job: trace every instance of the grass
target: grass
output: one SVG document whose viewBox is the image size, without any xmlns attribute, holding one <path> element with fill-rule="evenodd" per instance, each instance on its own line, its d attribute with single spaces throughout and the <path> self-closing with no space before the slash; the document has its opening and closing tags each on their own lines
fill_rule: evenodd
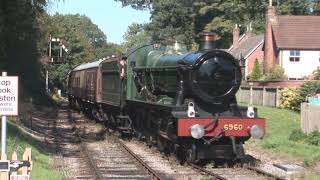
<svg viewBox="0 0 320 180">
<path fill-rule="evenodd" d="M 33 168 L 31 172 L 31 179 L 51 180 L 62 179 L 63 179 L 63 174 L 56 169 L 53 164 L 53 159 L 40 147 L 40 143 L 30 138 L 19 133 L 19 130 L 15 127 L 8 124 L 7 135 L 7 155 L 8 159 L 11 159 L 11 156 L 14 151 L 16 151 L 18 155 L 18 159 L 22 161 L 22 155 L 25 150 L 25 148 L 29 148 L 28 147 L 32 148 L 32 154 Z"/>
<path fill-rule="evenodd" d="M 303 142 L 290 140 L 289 138 L 291 133 L 296 130 L 300 129 L 300 114 L 289 110 L 280 109 L 268 107 L 264 107 L 258 106 L 258 112 L 260 117 L 266 118 L 267 126 L 267 134 L 263 140 L 250 140 L 248 143 L 249 146 L 256 147 L 269 150 L 280 155 L 289 156 L 296 158 L 302 159 L 307 166 L 312 165 L 316 163 L 320 163 L 320 146 L 313 145 Z"/>
</svg>

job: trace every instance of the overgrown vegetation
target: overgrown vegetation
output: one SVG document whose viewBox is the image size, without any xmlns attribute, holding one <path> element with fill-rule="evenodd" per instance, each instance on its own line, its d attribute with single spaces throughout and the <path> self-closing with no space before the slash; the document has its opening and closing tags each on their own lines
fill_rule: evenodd
<svg viewBox="0 0 320 180">
<path fill-rule="evenodd" d="M 43 147 L 41 147 L 41 143 L 36 141 L 29 137 L 21 134 L 17 128 L 8 124 L 7 145 L 8 145 L 7 149 L 7 156 L 10 157 L 14 151 L 16 151 L 18 156 L 19 161 L 20 160 L 22 159 L 22 155 L 26 147 L 27 148 L 32 148 L 32 153 L 33 169 L 31 173 L 31 178 L 34 179 L 43 179 L 41 180 L 50 179 L 63 179 L 63 175 L 61 171 L 58 171 L 57 167 L 54 164 L 53 160 L 43 149 Z"/>
<path fill-rule="evenodd" d="M 295 129 L 297 130 L 293 130 L 289 137 L 289 140 L 293 140 L 292 141 L 304 143 L 317 146 L 320 146 L 320 132 L 315 131 L 311 133 L 308 135 L 304 134 L 300 129 Z"/>
<path fill-rule="evenodd" d="M 280 92 L 281 96 L 280 101 L 280 107 L 283 108 L 299 111 L 301 103 L 305 101 L 307 96 L 312 96 L 320 92 L 320 81 L 307 81 L 309 82 L 305 82 L 301 87 L 297 88 L 285 88 Z"/>
<path fill-rule="evenodd" d="M 285 75 L 284 70 L 281 66 L 277 65 L 274 65 L 270 70 L 270 72 L 266 74 L 265 78 L 264 79 L 264 80 L 269 81 L 279 81 L 287 79 Z"/>
<path fill-rule="evenodd" d="M 320 90 L 320 81 L 309 81 L 305 83 L 299 88 L 299 91 L 300 95 L 304 98 L 309 95 L 315 95 L 316 92 Z"/>
<path fill-rule="evenodd" d="M 283 156 L 288 156 L 292 158 L 298 158 L 303 160 L 306 165 L 314 165 L 315 163 L 320 161 L 319 133 L 316 133 L 307 137 L 296 130 L 300 128 L 300 114 L 296 112 L 289 110 L 258 106 L 259 116 L 266 118 L 267 130 L 267 134 L 263 140 L 250 140 L 248 144 L 250 146 L 256 148 L 266 149 Z"/>
<path fill-rule="evenodd" d="M 281 94 L 280 99 L 280 108 L 282 108 L 294 110 L 300 110 L 300 105 L 303 100 L 302 96 L 300 94 L 298 89 L 296 88 L 285 88 L 279 93 Z"/>
</svg>

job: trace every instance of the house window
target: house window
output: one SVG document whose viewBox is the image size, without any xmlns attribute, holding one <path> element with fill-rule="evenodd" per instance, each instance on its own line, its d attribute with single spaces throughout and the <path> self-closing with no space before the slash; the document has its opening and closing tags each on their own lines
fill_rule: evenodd
<svg viewBox="0 0 320 180">
<path fill-rule="evenodd" d="M 300 62 L 300 51 L 294 50 L 292 51 L 290 51 L 290 55 L 289 60 L 291 62 Z"/>
</svg>

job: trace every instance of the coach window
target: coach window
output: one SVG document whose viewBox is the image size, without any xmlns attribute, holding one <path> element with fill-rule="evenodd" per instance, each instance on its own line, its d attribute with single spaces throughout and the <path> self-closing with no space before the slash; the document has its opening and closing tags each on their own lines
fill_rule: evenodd
<svg viewBox="0 0 320 180">
<path fill-rule="evenodd" d="M 300 62 L 300 51 L 296 50 L 292 50 L 291 52 L 290 50 L 290 54 L 289 61 L 292 62 Z"/>
</svg>

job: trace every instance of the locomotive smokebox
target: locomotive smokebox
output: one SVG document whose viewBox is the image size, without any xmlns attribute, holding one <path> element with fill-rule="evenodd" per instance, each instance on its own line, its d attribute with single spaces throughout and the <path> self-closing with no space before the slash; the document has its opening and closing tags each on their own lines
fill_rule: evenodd
<svg viewBox="0 0 320 180">
<path fill-rule="evenodd" d="M 203 32 L 199 33 L 199 39 L 200 41 L 199 50 L 211 50 L 215 48 L 215 42 L 214 44 L 215 38 L 215 34 L 211 32 Z"/>
</svg>

